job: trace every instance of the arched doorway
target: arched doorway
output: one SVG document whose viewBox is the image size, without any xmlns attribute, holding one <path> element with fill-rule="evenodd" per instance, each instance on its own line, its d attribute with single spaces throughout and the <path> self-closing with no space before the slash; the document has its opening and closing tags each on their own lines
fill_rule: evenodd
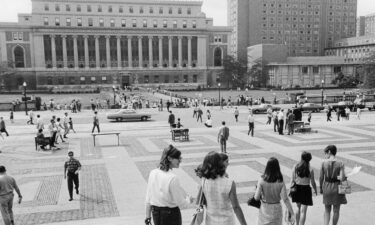
<svg viewBox="0 0 375 225">
<path fill-rule="evenodd" d="M 215 67 L 219 67 L 222 66 L 222 52 L 221 48 L 217 47 L 214 52 L 214 65 Z"/>
<path fill-rule="evenodd" d="M 25 63 L 24 52 L 23 48 L 19 46 L 16 46 L 14 49 L 14 57 L 15 67 L 18 68 L 23 68 L 25 67 Z"/>
</svg>

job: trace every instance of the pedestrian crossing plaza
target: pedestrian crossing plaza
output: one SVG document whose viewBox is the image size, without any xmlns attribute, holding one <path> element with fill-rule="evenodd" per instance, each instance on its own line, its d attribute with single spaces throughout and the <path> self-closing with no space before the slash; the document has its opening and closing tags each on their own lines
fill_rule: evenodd
<svg viewBox="0 0 375 225">
<path fill-rule="evenodd" d="M 218 140 L 219 121 L 213 128 L 206 128 L 191 118 L 191 110 L 174 110 L 177 115 L 182 118 L 185 128 L 189 128 L 189 141 L 171 141 L 171 133 L 167 120 L 167 113 L 159 112 L 151 122 L 108 123 L 103 117 L 101 127 L 102 132 L 120 132 L 120 146 L 117 145 L 117 136 L 98 136 L 94 147 L 90 122 L 76 123 L 76 134 L 69 134 L 66 142 L 59 144 L 60 150 L 50 151 L 35 150 L 34 140 L 35 128 L 24 124 L 21 120 L 9 126 L 10 136 L 0 141 L 0 164 L 6 166 L 8 174 L 15 177 L 24 198 L 22 204 L 14 204 L 15 222 L 22 225 L 45 224 L 57 225 L 70 224 L 84 225 L 93 224 L 116 224 L 134 225 L 143 224 L 145 213 L 145 194 L 149 172 L 158 166 L 163 148 L 171 144 L 182 151 L 182 161 L 179 169 L 173 170 L 186 192 L 195 197 L 198 191 L 199 179 L 193 170 L 202 163 L 205 155 L 212 151 L 220 151 Z M 308 150 L 313 156 L 311 164 L 316 174 L 315 178 L 318 184 L 321 163 L 325 156 L 323 150 L 328 144 L 335 144 L 338 149 L 337 158 L 344 162 L 347 173 L 357 166 L 361 166 L 361 172 L 348 178 L 352 188 L 352 194 L 347 195 L 349 204 L 342 206 L 339 224 L 352 225 L 373 225 L 373 210 L 375 203 L 375 118 L 373 112 L 363 113 L 361 120 L 325 122 L 325 114 L 316 114 L 311 125 L 314 131 L 310 133 L 296 133 L 292 135 L 280 135 L 273 130 L 273 124 L 265 125 L 265 115 L 256 115 L 254 137 L 249 136 L 245 115 L 242 118 L 242 122 L 236 123 L 231 111 L 212 110 L 217 121 L 226 120 L 230 131 L 227 147 L 229 159 L 228 176 L 236 182 L 238 196 L 248 224 L 257 225 L 257 209 L 246 206 L 246 201 L 254 191 L 256 183 L 264 171 L 267 162 L 270 157 L 275 157 L 279 160 L 284 179 L 288 188 L 294 164 L 299 162 L 301 153 Z M 73 196 L 74 200 L 70 202 L 64 173 L 64 163 L 67 159 L 67 152 L 72 150 L 83 166 L 80 175 L 80 193 Z M 313 197 L 314 206 L 309 207 L 306 225 L 323 225 L 324 206 L 322 202 L 322 195 Z M 194 204 L 182 210 L 183 224 L 189 224 L 194 208 Z M 90 112 L 83 112 L 86 114 L 91 116 Z"/>
</svg>

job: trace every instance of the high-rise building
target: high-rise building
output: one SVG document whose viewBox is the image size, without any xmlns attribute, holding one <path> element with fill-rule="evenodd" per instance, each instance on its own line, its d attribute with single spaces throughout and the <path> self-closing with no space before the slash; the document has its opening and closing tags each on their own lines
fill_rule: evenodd
<svg viewBox="0 0 375 225">
<path fill-rule="evenodd" d="M 375 13 L 367 15 L 365 17 L 365 34 L 366 36 L 371 35 L 375 35 Z"/>
<path fill-rule="evenodd" d="M 324 54 L 324 48 L 333 46 L 333 41 L 348 37 L 352 37 L 356 35 L 356 20 L 357 0 L 252 0 L 228 0 L 228 25 L 233 26 L 233 32 L 231 38 L 230 49 L 230 53 L 235 56 L 241 58 L 246 58 L 246 47 L 258 44 L 287 44 L 288 56 L 315 56 Z"/>
<path fill-rule="evenodd" d="M 363 36 L 365 35 L 365 31 L 366 25 L 365 27 L 366 22 L 365 24 L 366 17 L 365 16 L 361 16 L 357 18 L 356 36 L 357 37 Z"/>
<path fill-rule="evenodd" d="M 87 0 L 32 0 L 32 14 L 18 14 L 18 23 L 0 23 L 0 61 L 13 65 L 15 72 L 9 84 L 4 84 L 4 79 L 0 78 L 1 86 L 17 88 L 26 80 L 29 88 L 46 88 L 58 86 L 62 88 L 76 87 L 80 88 L 100 86 L 104 87 L 138 85 L 159 87 L 178 86 L 214 86 L 223 63 L 223 59 L 227 54 L 231 27 L 214 27 L 212 18 L 207 18 L 202 11 L 202 1 L 192 0 Z"/>
</svg>

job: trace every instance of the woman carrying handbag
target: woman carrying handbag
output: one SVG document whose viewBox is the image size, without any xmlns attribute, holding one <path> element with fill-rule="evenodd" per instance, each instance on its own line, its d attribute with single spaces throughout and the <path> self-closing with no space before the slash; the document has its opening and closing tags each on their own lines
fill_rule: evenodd
<svg viewBox="0 0 375 225">
<path fill-rule="evenodd" d="M 340 212 L 340 204 L 347 204 L 347 200 L 345 194 L 339 194 L 339 188 L 340 182 L 346 180 L 345 169 L 343 162 L 336 159 L 337 149 L 335 145 L 328 145 L 324 150 L 326 160 L 324 160 L 321 167 L 320 176 L 320 191 L 323 196 L 323 203 L 325 206 L 324 221 L 324 225 L 329 225 L 331 214 L 332 208 L 333 206 L 333 212 L 332 225 L 337 225 L 338 223 Z"/>
</svg>

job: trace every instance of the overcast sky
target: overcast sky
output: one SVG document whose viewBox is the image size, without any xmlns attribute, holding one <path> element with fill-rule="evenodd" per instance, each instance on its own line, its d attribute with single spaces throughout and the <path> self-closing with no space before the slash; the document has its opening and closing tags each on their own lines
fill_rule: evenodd
<svg viewBox="0 0 375 225">
<path fill-rule="evenodd" d="M 1 4 L 0 11 L 0 22 L 16 22 L 18 13 L 31 13 L 31 0 L 0 0 Z M 226 16 L 227 18 L 226 9 L 226 4 L 227 0 L 203 0 L 203 12 L 205 12 L 208 17 L 214 18 L 214 25 L 226 25 Z M 358 0 L 358 9 L 357 16 L 363 16 L 371 13 L 375 13 L 375 0 Z"/>
</svg>

